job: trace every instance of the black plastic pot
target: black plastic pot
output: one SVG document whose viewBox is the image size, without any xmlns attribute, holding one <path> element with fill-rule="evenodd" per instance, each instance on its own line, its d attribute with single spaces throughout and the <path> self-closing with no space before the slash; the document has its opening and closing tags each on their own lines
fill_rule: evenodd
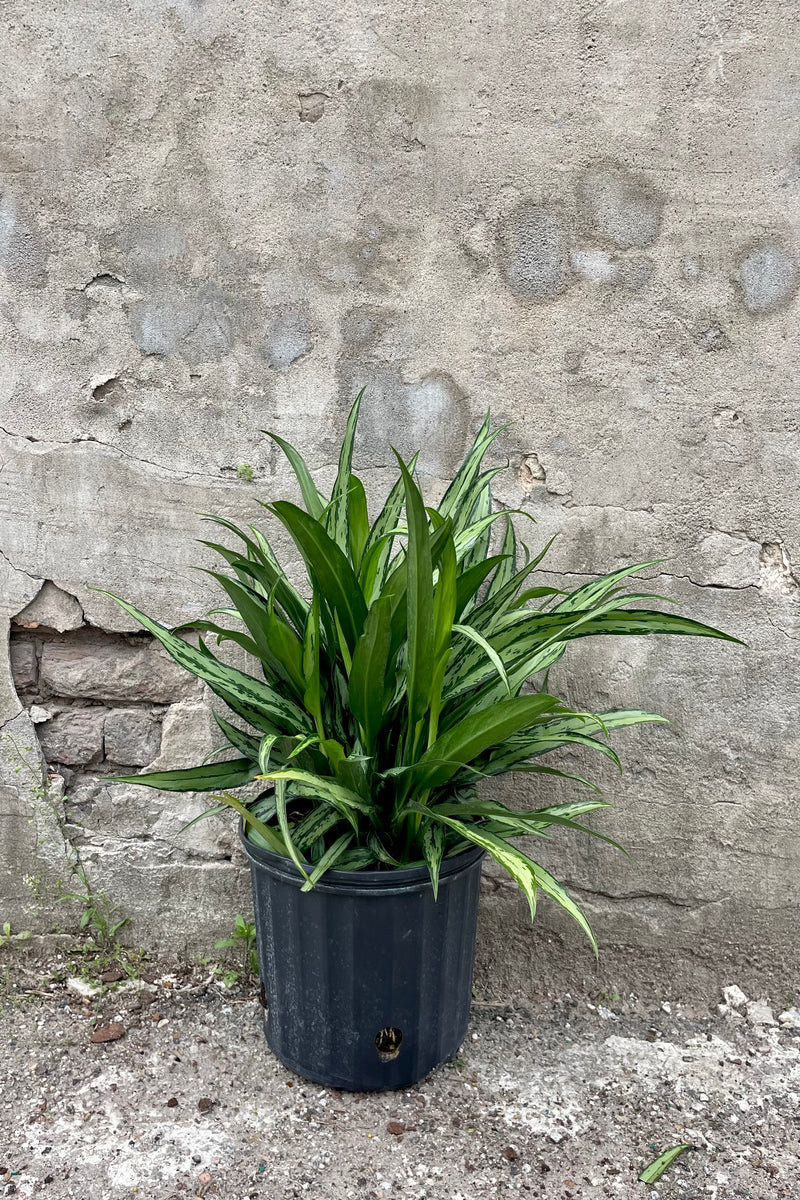
<svg viewBox="0 0 800 1200">
<path fill-rule="evenodd" d="M 265 1029 L 268 1044 L 283 1064 L 304 1077 L 328 1086 L 357 1091 L 396 1089 L 416 1083 L 457 1051 L 466 1034 L 469 1014 L 482 851 L 478 848 L 442 862 L 438 898 L 435 902 L 427 868 L 353 872 L 330 870 L 310 892 L 301 893 L 302 877 L 290 860 L 255 846 L 244 837 L 240 823 L 240 837 L 251 866 L 260 973 L 268 1001 Z"/>
</svg>

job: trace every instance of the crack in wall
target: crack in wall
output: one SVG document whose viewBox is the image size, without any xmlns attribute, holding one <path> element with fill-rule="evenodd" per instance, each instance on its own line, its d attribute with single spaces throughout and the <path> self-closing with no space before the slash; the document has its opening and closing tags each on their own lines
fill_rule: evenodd
<svg viewBox="0 0 800 1200">
<path fill-rule="evenodd" d="M 35 575 L 21 567 L 14 564 L 5 551 L 0 547 L 0 558 L 16 573 L 25 576 L 35 582 L 39 583 L 40 585 L 44 583 L 44 577 Z"/>
<path fill-rule="evenodd" d="M 124 460 L 128 460 L 134 463 L 148 466 L 168 474 L 173 481 L 180 482 L 193 478 L 205 479 L 218 484 L 225 484 L 225 480 L 219 476 L 199 471 L 190 470 L 176 473 L 174 467 L 143 458 L 111 443 L 105 442 L 91 435 L 68 439 L 41 439 L 0 426 L 0 432 L 9 437 L 40 446 L 46 449 L 61 449 L 73 445 L 93 444 L 111 451 Z"/>
<path fill-rule="evenodd" d="M 615 893 L 566 880 L 562 881 L 569 890 L 587 897 L 607 900 L 615 904 L 620 904 L 624 905 L 641 901 L 652 902 L 683 910 L 697 911 L 709 906 L 723 903 L 731 898 L 724 896 L 711 900 L 684 900 L 668 894 L 643 890 L 620 893 Z"/>
</svg>

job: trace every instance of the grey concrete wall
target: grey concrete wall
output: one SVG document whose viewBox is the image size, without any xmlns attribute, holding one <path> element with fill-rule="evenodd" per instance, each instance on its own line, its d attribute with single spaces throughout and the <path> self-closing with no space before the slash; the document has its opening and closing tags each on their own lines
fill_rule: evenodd
<svg viewBox="0 0 800 1200">
<path fill-rule="evenodd" d="M 358 386 L 369 385 L 358 459 L 375 499 L 388 486 L 388 443 L 421 451 L 422 479 L 435 497 L 487 407 L 510 425 L 497 447 L 513 464 L 498 499 L 537 518 L 520 524 L 535 547 L 558 531 L 548 567 L 565 586 L 632 560 L 665 557 L 654 583 L 696 615 L 747 639 L 751 648 L 651 639 L 576 647 L 551 682 L 586 708 L 636 704 L 661 710 L 674 724 L 618 736 L 625 774 L 598 771 L 618 809 L 604 826 L 634 851 L 632 862 L 601 846 L 557 840 L 546 854 L 586 906 L 605 948 L 633 946 L 657 971 L 688 957 L 722 973 L 732 964 L 785 978 L 795 964 L 799 870 L 797 787 L 800 439 L 797 426 L 798 150 L 797 6 L 783 1 L 589 3 L 328 5 L 192 0 L 49 4 L 9 0 L 1 12 L 5 35 L 0 152 L 0 574 L 17 688 L 3 655 L 0 919 L 42 929 L 74 919 L 48 892 L 79 854 L 97 887 L 132 920 L 129 937 L 155 947 L 205 952 L 247 902 L 247 881 L 228 825 L 202 826 L 182 841 L 177 829 L 202 803 L 102 783 L 102 766 L 181 765 L 214 745 L 204 700 L 93 586 L 105 586 L 173 624 L 209 607 L 200 512 L 259 520 L 257 499 L 295 494 L 288 471 L 260 430 L 269 426 L 298 444 L 328 484 L 345 415 Z M 555 954 L 565 981 L 587 968 L 586 952 L 545 903 L 533 936 L 514 893 L 493 876 L 487 879 L 479 977 L 487 990 L 522 990 L 542 974 L 541 955 Z M 554 793 L 528 782 L 506 786 L 541 798 Z M 41 787 L 42 753 L 56 779 Z"/>
</svg>

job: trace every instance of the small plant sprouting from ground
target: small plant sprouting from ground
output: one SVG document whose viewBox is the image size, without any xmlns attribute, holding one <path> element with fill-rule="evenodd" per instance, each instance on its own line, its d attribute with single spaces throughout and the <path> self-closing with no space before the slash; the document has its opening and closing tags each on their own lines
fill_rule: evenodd
<svg viewBox="0 0 800 1200">
<path fill-rule="evenodd" d="M 114 919 L 118 911 L 116 907 L 109 902 L 104 892 L 93 889 L 81 863 L 77 861 L 73 868 L 73 873 L 82 886 L 82 890 L 62 893 L 59 897 L 60 901 L 72 900 L 78 903 L 83 909 L 79 923 L 79 930 L 89 936 L 98 949 L 107 951 L 117 946 L 116 935 L 129 922 L 129 918 Z"/>
<path fill-rule="evenodd" d="M 253 482 L 255 473 L 253 467 L 248 463 L 244 463 L 237 466 L 236 472 L 237 478 L 248 483 Z"/>
<path fill-rule="evenodd" d="M 256 929 L 254 921 L 246 921 L 241 915 L 237 913 L 233 930 L 230 936 L 216 941 L 215 948 L 220 949 L 235 949 L 240 951 L 243 956 L 242 974 L 244 979 L 258 978 L 259 974 L 256 944 Z M 223 980 L 228 986 L 238 981 L 238 972 L 228 970 L 223 976 Z"/>
<path fill-rule="evenodd" d="M 601 989 L 597 994 L 597 999 L 600 1004 L 607 1006 L 615 1006 L 621 1004 L 621 994 L 616 991 L 609 991 L 605 989 Z"/>
<path fill-rule="evenodd" d="M 11 925 L 9 922 L 5 922 L 0 930 L 0 947 L 22 943 L 28 941 L 32 935 L 30 930 L 21 931 L 17 933 L 12 933 Z"/>
<path fill-rule="evenodd" d="M 149 957 L 143 948 L 136 950 L 114 943 L 102 950 L 92 941 L 88 939 L 72 947 L 61 968 L 51 975 L 52 982 L 62 982 L 70 976 L 76 976 L 87 981 L 96 982 L 100 980 L 106 985 L 106 981 L 100 978 L 110 971 L 115 976 L 107 985 L 113 989 L 119 983 L 129 980 L 140 978 L 149 961 Z"/>
</svg>

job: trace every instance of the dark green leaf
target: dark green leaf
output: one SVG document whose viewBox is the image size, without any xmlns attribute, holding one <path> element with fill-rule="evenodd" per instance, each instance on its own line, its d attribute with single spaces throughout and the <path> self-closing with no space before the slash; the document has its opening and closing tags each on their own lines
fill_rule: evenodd
<svg viewBox="0 0 800 1200">
<path fill-rule="evenodd" d="M 359 570 L 363 555 L 370 531 L 366 495 L 362 482 L 356 476 L 351 474 L 350 479 L 349 502 L 349 547 L 351 562 L 355 571 Z"/>
<path fill-rule="evenodd" d="M 252 677 L 220 662 L 214 658 L 195 649 L 131 605 L 108 592 L 104 592 L 156 637 L 175 660 L 194 675 L 201 679 L 235 711 L 258 727 L 258 721 L 251 718 L 249 712 L 267 719 L 277 733 L 295 733 L 309 727 L 308 715 L 292 702 Z"/>
<path fill-rule="evenodd" d="M 487 712 L 481 712 L 465 718 L 459 725 L 442 735 L 424 754 L 412 772 L 411 783 L 420 790 L 440 786 L 453 776 L 464 764 L 468 764 L 492 747 L 506 741 L 511 735 L 528 728 L 544 714 L 559 709 L 558 701 L 549 695 L 540 693 L 535 695 L 508 699 Z"/>
<path fill-rule="evenodd" d="M 365 749 L 369 755 L 374 752 L 377 738 L 383 722 L 387 699 L 391 694 L 393 675 L 390 662 L 392 605 L 388 598 L 379 598 L 370 610 L 361 636 L 355 647 L 349 681 L 349 697 L 351 709 L 363 732 Z"/>
<path fill-rule="evenodd" d="M 305 561 L 318 592 L 340 623 L 351 653 L 362 631 L 367 611 L 360 585 L 346 556 L 320 525 L 295 505 L 285 501 L 278 501 L 270 507 L 292 536 Z"/>
<path fill-rule="evenodd" d="M 259 740 L 248 733 L 235 727 L 213 710 L 214 719 L 232 746 L 245 757 L 257 762 L 258 756 Z"/>
<path fill-rule="evenodd" d="M 329 869 L 336 866 L 337 862 L 343 859 L 345 852 L 353 840 L 353 833 L 343 833 L 325 852 L 302 887 L 300 891 L 308 891 L 312 889 L 324 873 Z"/>
<path fill-rule="evenodd" d="M 221 788 L 227 789 L 241 787 L 253 780 L 258 774 L 258 765 L 251 760 L 241 758 L 184 769 L 146 773 L 138 775 L 106 777 L 112 782 L 137 784 L 161 790 L 182 792 L 195 791 L 203 792 Z"/>
<path fill-rule="evenodd" d="M 273 432 L 263 430 L 265 434 L 278 444 L 291 464 L 301 489 L 301 493 L 308 513 L 317 521 L 321 518 L 325 508 L 325 500 L 316 487 L 304 460 L 298 451 L 290 444 Z"/>
<path fill-rule="evenodd" d="M 396 455 L 405 487 L 406 511 L 409 532 L 406 558 L 407 566 L 407 622 L 406 683 L 410 731 L 409 738 L 429 708 L 433 668 L 434 644 L 433 611 L 433 567 L 431 549 L 431 537 L 422 497 L 400 456 Z"/>
<path fill-rule="evenodd" d="M 349 414 L 340 452 L 338 473 L 331 496 L 331 501 L 322 518 L 325 531 L 344 554 L 348 553 L 350 540 L 349 529 L 349 509 L 351 490 L 351 474 L 353 447 L 361 400 L 365 389 L 361 388 Z"/>
</svg>

